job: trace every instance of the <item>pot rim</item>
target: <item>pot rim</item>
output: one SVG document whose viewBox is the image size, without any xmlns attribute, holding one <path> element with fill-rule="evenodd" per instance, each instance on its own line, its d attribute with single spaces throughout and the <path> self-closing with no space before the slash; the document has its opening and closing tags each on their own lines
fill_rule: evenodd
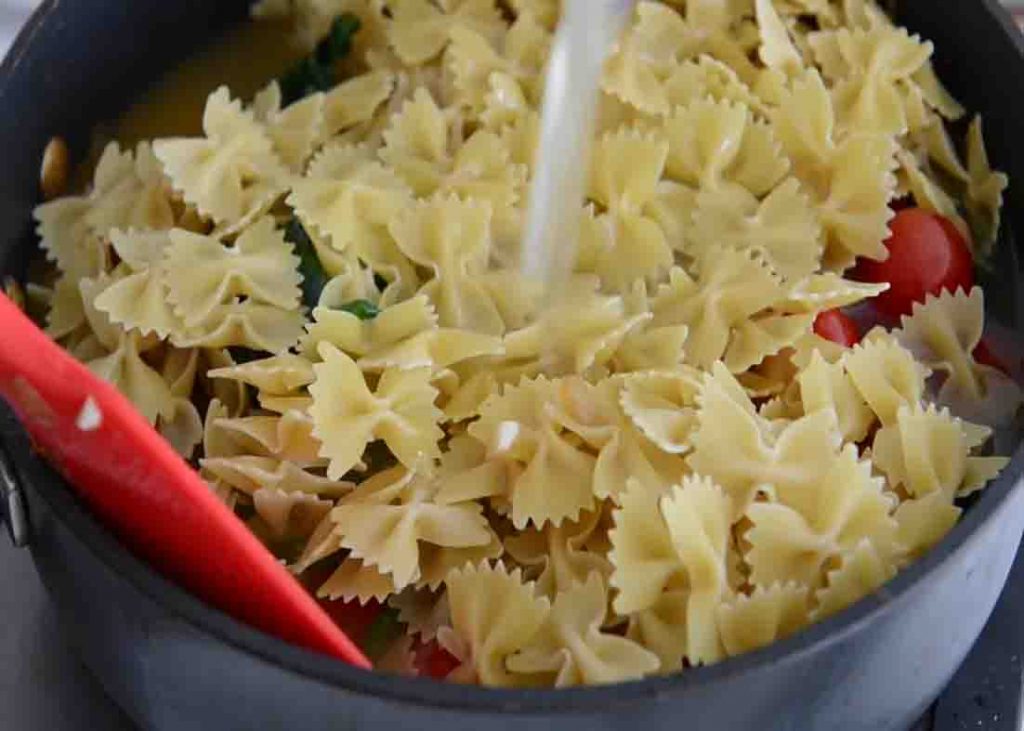
<svg viewBox="0 0 1024 731">
<path fill-rule="evenodd" d="M 341 661 L 298 647 L 244 624 L 188 593 L 131 553 L 78 500 L 62 477 L 33 451 L 16 418 L 7 409 L 0 409 L 0 445 L 17 447 L 8 451 L 24 486 L 45 501 L 59 521 L 89 549 L 95 557 L 135 589 L 199 632 L 216 638 L 249 655 L 316 682 L 383 700 L 424 707 L 476 712 L 571 714 L 617 710 L 714 685 L 722 679 L 763 672 L 841 643 L 912 600 L 912 590 L 955 555 L 968 550 L 981 528 L 1003 511 L 1012 493 L 1024 486 L 1024 443 L 1019 444 L 1008 464 L 993 483 L 989 484 L 945 539 L 878 590 L 832 616 L 768 646 L 712 665 L 687 669 L 676 674 L 618 684 L 553 690 L 516 690 L 445 684 L 431 679 L 402 677 L 358 669 Z M 0 65 L 0 80 L 12 75 L 32 41 L 59 8 L 62 0 L 44 0 L 31 16 Z M 994 0 L 980 0 L 999 21 L 1024 60 L 1024 35 L 1019 34 L 1007 11 Z"/>
</svg>

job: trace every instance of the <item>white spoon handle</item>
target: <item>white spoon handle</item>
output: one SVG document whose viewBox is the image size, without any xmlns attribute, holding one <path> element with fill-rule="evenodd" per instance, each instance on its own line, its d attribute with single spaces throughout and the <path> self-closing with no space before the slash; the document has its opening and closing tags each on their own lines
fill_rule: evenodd
<svg viewBox="0 0 1024 731">
<path fill-rule="evenodd" d="M 571 275 L 575 259 L 582 209 L 586 194 L 599 96 L 599 85 L 606 57 L 622 30 L 632 7 L 632 0 L 564 0 L 562 20 L 555 39 L 547 74 L 541 131 L 524 237 L 522 263 L 525 274 L 543 283 L 547 292 L 552 292 Z"/>
</svg>

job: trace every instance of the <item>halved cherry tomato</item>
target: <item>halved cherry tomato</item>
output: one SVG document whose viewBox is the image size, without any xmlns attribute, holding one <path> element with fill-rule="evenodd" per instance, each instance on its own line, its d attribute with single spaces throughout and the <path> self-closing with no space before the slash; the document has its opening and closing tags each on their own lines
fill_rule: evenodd
<svg viewBox="0 0 1024 731">
<path fill-rule="evenodd" d="M 421 674 L 432 678 L 443 679 L 452 673 L 460 664 L 457 659 L 434 640 L 425 644 L 419 644 L 414 651 L 414 663 Z"/>
<path fill-rule="evenodd" d="M 813 327 L 815 333 L 821 337 L 848 348 L 852 347 L 859 343 L 861 338 L 858 326 L 853 320 L 838 309 L 822 312 L 816 317 Z"/>
<path fill-rule="evenodd" d="M 362 647 L 370 628 L 378 618 L 384 609 L 383 605 L 373 600 L 364 605 L 360 605 L 358 601 L 336 601 L 320 600 L 320 604 L 334 621 L 354 643 Z"/>
<path fill-rule="evenodd" d="M 917 208 L 908 208 L 897 212 L 890 225 L 890 238 L 885 242 L 889 252 L 889 258 L 882 262 L 860 259 L 853 276 L 862 281 L 890 284 L 890 289 L 875 299 L 875 304 L 882 313 L 894 317 L 911 313 L 914 302 L 923 302 L 927 294 L 938 294 L 943 290 L 970 289 L 974 283 L 973 260 L 966 241 L 950 220 Z"/>
</svg>

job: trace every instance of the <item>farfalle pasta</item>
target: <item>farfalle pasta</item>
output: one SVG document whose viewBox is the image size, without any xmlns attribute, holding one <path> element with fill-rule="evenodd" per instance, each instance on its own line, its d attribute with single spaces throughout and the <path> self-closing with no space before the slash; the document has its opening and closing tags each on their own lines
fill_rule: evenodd
<svg viewBox="0 0 1024 731">
<path fill-rule="evenodd" d="M 571 274 L 550 297 L 518 265 L 535 167 L 547 67 L 562 5 L 555 0 L 262 0 L 252 14 L 287 19 L 309 57 L 246 99 L 222 85 L 207 99 L 200 134 L 103 147 L 83 189 L 38 206 L 34 218 L 49 271 L 33 288 L 51 337 L 121 390 L 249 528 L 322 601 L 358 604 L 375 619 L 364 648 L 379 670 L 502 687 L 568 687 L 684 672 L 780 641 L 871 593 L 945 537 L 967 504 L 1006 464 L 992 439 L 1014 428 L 1023 397 L 1015 370 L 991 356 L 981 287 L 934 287 L 897 313 L 880 305 L 906 283 L 864 274 L 893 251 L 897 211 L 912 207 L 964 241 L 964 258 L 989 259 L 997 242 L 1005 178 L 987 158 L 980 119 L 950 125 L 967 114 L 935 76 L 931 44 L 897 26 L 870 0 L 640 0 L 606 63 L 591 158 L 576 161 L 586 195 L 563 204 L 580 217 Z"/>
</svg>

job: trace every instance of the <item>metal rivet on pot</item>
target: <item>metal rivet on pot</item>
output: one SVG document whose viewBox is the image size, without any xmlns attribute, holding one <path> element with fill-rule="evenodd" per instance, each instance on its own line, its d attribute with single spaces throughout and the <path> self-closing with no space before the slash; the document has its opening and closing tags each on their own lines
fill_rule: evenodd
<svg viewBox="0 0 1024 731">
<path fill-rule="evenodd" d="M 16 547 L 27 547 L 29 536 L 28 525 L 23 494 L 5 455 L 0 451 L 0 496 L 3 502 L 3 515 L 9 536 Z"/>
</svg>

